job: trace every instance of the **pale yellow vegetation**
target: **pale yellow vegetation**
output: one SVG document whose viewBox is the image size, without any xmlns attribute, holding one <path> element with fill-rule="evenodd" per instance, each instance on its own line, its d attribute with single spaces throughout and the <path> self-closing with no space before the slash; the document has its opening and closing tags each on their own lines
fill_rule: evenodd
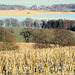
<svg viewBox="0 0 75 75">
<path fill-rule="evenodd" d="M 75 46 L 63 47 L 56 47 L 39 49 L 34 49 L 33 46 L 35 44 L 31 43 L 30 44 L 26 43 L 18 43 L 19 47 L 19 50 L 15 51 L 0 51 L 0 75 L 4 75 L 6 72 L 6 75 L 8 75 L 8 72 L 11 75 L 51 75 L 49 74 L 56 75 L 75 75 Z"/>
<path fill-rule="evenodd" d="M 68 14 L 75 14 L 75 12 L 51 12 L 40 10 L 0 10 L 0 15 L 30 15 L 43 14 L 65 14 L 63 13 Z"/>
</svg>

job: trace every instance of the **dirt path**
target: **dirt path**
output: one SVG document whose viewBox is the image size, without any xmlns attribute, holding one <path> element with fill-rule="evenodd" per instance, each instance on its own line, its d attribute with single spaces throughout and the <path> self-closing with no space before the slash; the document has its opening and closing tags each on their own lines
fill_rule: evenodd
<svg viewBox="0 0 75 75">
<path fill-rule="evenodd" d="M 34 43 L 18 43 L 19 49 L 22 50 L 29 49 L 33 49 L 34 45 Z"/>
</svg>

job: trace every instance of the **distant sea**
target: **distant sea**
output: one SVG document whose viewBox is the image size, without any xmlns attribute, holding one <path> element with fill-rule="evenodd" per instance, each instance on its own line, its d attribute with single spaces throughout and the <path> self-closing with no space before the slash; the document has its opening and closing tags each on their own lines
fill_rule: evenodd
<svg viewBox="0 0 75 75">
<path fill-rule="evenodd" d="M 62 19 L 75 20 L 75 14 L 43 14 L 39 15 L 0 15 L 0 19 L 13 18 L 18 19 L 20 21 L 25 20 L 27 18 L 31 18 L 35 20 L 35 19 L 42 20 L 43 19 L 50 20 L 54 19 L 54 20 L 58 19 Z"/>
</svg>

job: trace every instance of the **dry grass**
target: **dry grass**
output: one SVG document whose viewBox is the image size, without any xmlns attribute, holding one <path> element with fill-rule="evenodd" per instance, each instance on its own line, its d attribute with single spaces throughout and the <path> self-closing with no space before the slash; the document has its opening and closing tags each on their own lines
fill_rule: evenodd
<svg viewBox="0 0 75 75">
<path fill-rule="evenodd" d="M 30 15 L 43 14 L 65 14 L 63 13 L 68 14 L 75 14 L 75 12 L 53 12 L 43 11 L 39 10 L 41 11 L 35 10 L 0 10 L 0 15 Z"/>
<path fill-rule="evenodd" d="M 75 75 L 75 46 L 69 47 L 56 47 L 44 49 L 33 49 L 33 45 L 34 45 L 33 43 L 27 44 L 29 43 L 18 43 L 18 44 L 20 48 L 18 51 L 4 51 L 6 52 L 1 51 L 0 54 L 0 75 L 5 75 L 3 74 L 10 75 L 8 74 L 13 75 L 51 75 L 49 74 L 56 75 Z"/>
</svg>

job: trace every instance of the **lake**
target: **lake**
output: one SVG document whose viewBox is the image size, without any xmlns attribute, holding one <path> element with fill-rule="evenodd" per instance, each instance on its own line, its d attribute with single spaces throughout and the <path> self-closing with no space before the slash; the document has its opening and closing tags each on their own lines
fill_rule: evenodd
<svg viewBox="0 0 75 75">
<path fill-rule="evenodd" d="M 75 20 L 75 14 L 42 14 L 40 15 L 0 15 L 0 19 L 10 18 L 14 18 L 19 20 L 20 21 L 21 21 L 27 18 L 38 19 L 39 20 L 44 19 L 48 20 L 55 19 L 64 19 Z"/>
</svg>

